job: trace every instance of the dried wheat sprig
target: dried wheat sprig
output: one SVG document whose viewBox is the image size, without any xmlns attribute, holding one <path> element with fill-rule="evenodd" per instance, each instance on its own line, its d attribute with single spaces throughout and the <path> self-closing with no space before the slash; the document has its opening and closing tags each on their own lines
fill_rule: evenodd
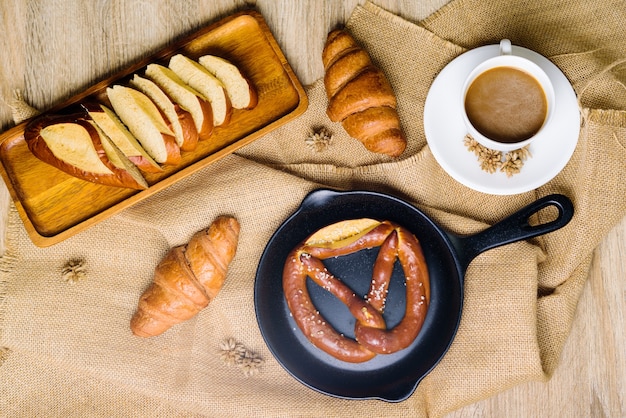
<svg viewBox="0 0 626 418">
<path fill-rule="evenodd" d="M 463 140 L 466 149 L 476 155 L 479 165 L 482 170 L 492 174 L 498 171 L 505 173 L 509 177 L 514 175 L 520 173 L 525 161 L 532 157 L 528 146 L 523 147 L 503 154 L 501 151 L 493 150 L 486 147 L 476 141 L 471 135 L 467 134 Z"/>
<path fill-rule="evenodd" d="M 230 366 L 236 366 L 248 377 L 256 375 L 264 362 L 263 358 L 259 355 L 248 349 L 241 343 L 232 338 L 229 338 L 220 344 L 220 357 L 224 363 Z"/>
</svg>

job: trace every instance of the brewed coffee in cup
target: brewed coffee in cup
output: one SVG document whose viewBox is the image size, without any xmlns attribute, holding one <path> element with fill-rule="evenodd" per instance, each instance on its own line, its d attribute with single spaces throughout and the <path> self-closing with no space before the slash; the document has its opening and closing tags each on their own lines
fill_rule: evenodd
<svg viewBox="0 0 626 418">
<path fill-rule="evenodd" d="M 495 141 L 506 143 L 515 143 L 527 140 L 536 134 L 544 124 L 548 109 L 546 96 L 540 84 L 533 76 L 526 72 L 513 67 L 502 66 L 485 71 L 474 80 L 469 87 L 465 97 L 465 110 L 469 120 L 480 133 Z"/>
<path fill-rule="evenodd" d="M 526 58 L 511 54 L 511 46 L 509 40 L 503 40 L 500 44 L 500 55 L 489 59 L 478 65 L 469 75 L 463 91 L 463 114 L 469 133 L 481 144 L 492 149 L 508 151 L 528 145 L 534 139 L 546 124 L 551 114 L 554 103 L 554 92 L 549 78 L 541 68 Z"/>
</svg>

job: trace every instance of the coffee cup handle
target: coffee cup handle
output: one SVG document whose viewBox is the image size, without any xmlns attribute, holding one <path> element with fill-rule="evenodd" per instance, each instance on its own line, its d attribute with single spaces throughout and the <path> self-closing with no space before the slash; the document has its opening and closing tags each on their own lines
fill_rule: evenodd
<svg viewBox="0 0 626 418">
<path fill-rule="evenodd" d="M 499 46 L 500 51 L 500 55 L 511 55 L 512 53 L 512 48 L 511 41 L 508 39 L 502 39 L 500 42 L 500 48 Z"/>
</svg>

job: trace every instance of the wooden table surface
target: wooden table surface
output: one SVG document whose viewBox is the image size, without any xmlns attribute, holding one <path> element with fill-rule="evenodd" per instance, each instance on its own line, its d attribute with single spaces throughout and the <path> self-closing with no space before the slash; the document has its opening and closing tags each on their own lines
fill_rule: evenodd
<svg viewBox="0 0 626 418">
<path fill-rule="evenodd" d="M 323 75 L 320 56 L 324 40 L 329 29 L 346 20 L 360 0 L 331 1 L 315 0 L 298 1 L 282 0 L 239 1 L 233 0 L 144 1 L 98 0 L 79 2 L 65 0 L 1 0 L 0 13 L 1 34 L 0 47 L 0 131 L 12 126 L 12 112 L 8 104 L 15 89 L 21 90 L 30 103 L 39 108 L 45 108 L 65 100 L 88 86 L 164 46 L 170 41 L 246 6 L 253 6 L 263 14 L 295 72 L 303 84 L 311 83 Z M 604 240 L 595 252 L 590 276 L 579 304 L 576 318 L 558 368 L 549 383 L 534 382 L 520 385 L 505 392 L 452 413 L 451 417 L 481 416 L 500 417 L 626 417 L 626 298 L 626 218 Z M 376 4 L 409 20 L 418 21 L 444 5 L 449 0 L 375 0 Z M 0 219 L 5 219 L 9 201 L 5 185 L 0 184 Z M 5 223 L 0 221 L 0 236 L 4 236 Z"/>
</svg>

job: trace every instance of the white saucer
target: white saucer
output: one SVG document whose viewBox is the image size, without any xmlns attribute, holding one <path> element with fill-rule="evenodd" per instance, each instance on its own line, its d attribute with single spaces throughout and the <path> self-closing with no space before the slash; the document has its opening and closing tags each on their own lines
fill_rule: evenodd
<svg viewBox="0 0 626 418">
<path fill-rule="evenodd" d="M 481 192 L 497 195 L 511 195 L 526 192 L 541 186 L 556 176 L 565 166 L 574 152 L 578 139 L 580 127 L 580 111 L 575 93 L 571 85 L 559 68 L 546 58 L 529 49 L 513 46 L 513 54 L 523 56 L 533 61 L 545 71 L 552 81 L 556 95 L 554 116 L 552 122 L 545 128 L 551 140 L 531 144 L 529 150 L 532 156 L 526 160 L 520 172 L 510 177 L 500 171 L 490 174 L 482 170 L 475 155 L 466 149 L 463 140 L 467 133 L 461 114 L 462 110 L 460 92 L 465 79 L 476 65 L 489 58 L 499 54 L 499 45 L 489 45 L 471 50 L 457 57 L 442 70 L 433 82 L 426 99 L 424 113 L 424 127 L 427 141 L 436 160 L 451 177 L 468 187 Z"/>
</svg>

